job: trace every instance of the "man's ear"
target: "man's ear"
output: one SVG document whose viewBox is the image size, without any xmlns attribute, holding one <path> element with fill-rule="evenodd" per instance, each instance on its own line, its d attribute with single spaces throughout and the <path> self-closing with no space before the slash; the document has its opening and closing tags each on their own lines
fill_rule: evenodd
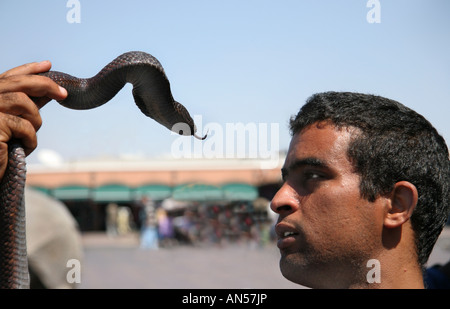
<svg viewBox="0 0 450 309">
<path fill-rule="evenodd" d="M 418 201 L 418 192 L 416 187 L 412 183 L 405 181 L 400 181 L 395 184 L 393 189 L 391 192 L 389 200 L 390 200 L 390 205 L 384 220 L 384 226 L 388 228 L 395 228 L 400 226 L 409 220 L 415 208 Z"/>
</svg>

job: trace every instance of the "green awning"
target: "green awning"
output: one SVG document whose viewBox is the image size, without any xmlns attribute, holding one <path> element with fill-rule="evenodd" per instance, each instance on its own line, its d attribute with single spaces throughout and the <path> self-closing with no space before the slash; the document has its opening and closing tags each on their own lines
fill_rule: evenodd
<svg viewBox="0 0 450 309">
<path fill-rule="evenodd" d="M 32 189 L 36 191 L 38 191 L 47 195 L 51 195 L 52 191 L 52 190 L 46 187 L 36 186 L 31 186 L 31 190 Z"/>
<path fill-rule="evenodd" d="M 216 201 L 223 200 L 222 190 L 218 187 L 212 185 L 200 184 L 188 184 L 184 185 L 181 185 L 174 188 L 172 196 L 174 200 L 193 201 L 210 201 L 214 200 Z"/>
<path fill-rule="evenodd" d="M 96 188 L 90 188 L 86 186 L 78 185 L 72 185 L 62 186 L 51 190 L 46 188 L 34 187 L 35 189 L 51 195 L 60 200 L 87 200 L 91 199 L 96 202 L 129 202 L 137 200 L 144 196 L 147 196 L 154 200 L 159 201 L 172 197 L 174 200 L 183 201 L 252 201 L 259 197 L 258 191 L 256 187 L 243 183 L 230 183 L 221 187 L 204 184 L 190 184 L 180 185 L 173 188 L 169 186 L 161 184 L 151 184 L 145 185 L 135 188 L 131 188 L 125 185 L 119 184 L 111 184 L 100 186 Z"/>
<path fill-rule="evenodd" d="M 63 186 L 53 189 L 52 194 L 56 199 L 63 200 L 88 200 L 90 197 L 90 191 L 89 187 L 78 185 L 66 185 L 68 186 Z"/>
<path fill-rule="evenodd" d="M 156 184 L 148 184 L 150 185 L 145 185 L 138 187 L 133 190 L 133 195 L 135 200 L 140 200 L 143 196 L 147 196 L 153 200 L 163 200 L 170 197 L 172 194 L 172 188 L 168 186 L 164 185 Z"/>
<path fill-rule="evenodd" d="M 225 200 L 230 201 L 251 201 L 255 200 L 258 196 L 258 189 L 253 186 L 247 184 L 241 183 L 233 183 L 222 186 L 223 196 Z"/>
<path fill-rule="evenodd" d="M 93 200 L 97 202 L 128 202 L 133 200 L 132 194 L 132 190 L 128 186 L 117 184 L 106 185 L 100 186 L 94 189 L 92 193 Z"/>
</svg>

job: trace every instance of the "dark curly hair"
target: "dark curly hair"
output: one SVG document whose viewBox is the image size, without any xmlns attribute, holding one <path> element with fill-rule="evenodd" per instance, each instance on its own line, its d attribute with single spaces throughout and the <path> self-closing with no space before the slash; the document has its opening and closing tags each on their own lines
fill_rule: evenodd
<svg viewBox="0 0 450 309">
<path fill-rule="evenodd" d="M 404 180 L 414 184 L 418 190 L 419 198 L 415 209 L 411 217 L 411 222 L 415 235 L 417 256 L 419 264 L 423 267 L 426 263 L 435 243 L 448 219 L 450 208 L 449 178 L 450 174 L 449 153 L 444 139 L 426 119 L 416 112 L 398 102 L 380 96 L 347 92 L 326 92 L 316 94 L 310 97 L 297 115 L 290 120 L 290 130 L 293 135 L 310 125 L 317 122 L 329 121 L 338 128 L 347 127 L 353 127 L 358 129 L 349 146 L 348 155 L 356 171 L 361 177 L 360 191 L 362 197 L 372 202 L 378 197 L 391 192 L 395 183 Z"/>
</svg>

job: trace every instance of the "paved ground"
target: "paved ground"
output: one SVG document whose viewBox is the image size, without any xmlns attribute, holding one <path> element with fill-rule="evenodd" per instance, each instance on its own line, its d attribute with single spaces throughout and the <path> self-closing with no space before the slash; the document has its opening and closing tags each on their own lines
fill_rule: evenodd
<svg viewBox="0 0 450 309">
<path fill-rule="evenodd" d="M 231 245 L 221 248 L 214 247 L 196 248 L 188 246 L 179 246 L 168 249 L 160 249 L 156 251 L 139 249 L 139 241 L 135 234 L 115 238 L 111 238 L 102 233 L 87 233 L 83 235 L 84 258 L 81 264 L 81 281 L 79 288 L 85 289 L 104 288 L 108 289 L 125 288 L 197 289 L 293 289 L 302 287 L 289 282 L 281 274 L 278 267 L 279 253 L 274 243 L 264 248 L 254 248 L 244 245 Z M 429 264 L 442 263 L 450 260 L 450 229 L 447 228 L 441 236 L 436 247 L 429 260 Z"/>
<path fill-rule="evenodd" d="M 182 245 L 166 249 L 152 250 L 140 250 L 137 236 L 133 235 L 112 239 L 102 234 L 84 234 L 83 238 L 84 248 L 84 258 L 82 262 L 81 283 L 79 288 L 141 288 L 186 289 L 228 289 L 232 288 L 243 289 L 251 288 L 262 289 L 279 288 L 284 289 L 300 287 L 285 279 L 281 274 L 278 267 L 279 253 L 275 245 L 271 245 L 264 248 L 251 248 L 245 245 L 230 245 L 222 248 L 214 247 L 194 247 Z"/>
</svg>

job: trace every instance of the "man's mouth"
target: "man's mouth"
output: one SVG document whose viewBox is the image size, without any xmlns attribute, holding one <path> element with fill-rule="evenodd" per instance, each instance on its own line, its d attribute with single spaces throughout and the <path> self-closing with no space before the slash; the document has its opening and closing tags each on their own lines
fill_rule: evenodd
<svg viewBox="0 0 450 309">
<path fill-rule="evenodd" d="M 284 232 L 282 238 L 283 236 L 283 238 L 293 235 L 297 234 L 293 232 Z"/>
<path fill-rule="evenodd" d="M 275 228 L 276 233 L 278 237 L 277 245 L 279 249 L 283 249 L 286 248 L 295 243 L 296 239 L 296 238 L 299 234 L 293 227 L 285 223 L 278 223 Z"/>
</svg>

